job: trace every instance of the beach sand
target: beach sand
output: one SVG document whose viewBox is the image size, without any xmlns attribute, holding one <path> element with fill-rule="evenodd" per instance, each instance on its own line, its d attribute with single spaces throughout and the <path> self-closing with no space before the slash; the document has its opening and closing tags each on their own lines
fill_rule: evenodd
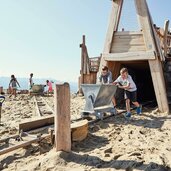
<svg viewBox="0 0 171 171">
<path fill-rule="evenodd" d="M 157 171 L 162 170 L 160 171 L 170 170 L 171 166 L 171 116 L 165 114 L 159 113 L 156 108 L 143 108 L 143 115 L 137 115 L 133 113 L 131 120 L 126 120 L 122 115 L 118 115 L 99 122 L 89 127 L 89 132 L 87 138 L 81 142 L 72 142 L 72 153 L 60 152 L 56 152 L 49 142 L 43 141 L 39 144 L 33 144 L 25 148 L 22 148 L 0 156 L 0 170 L 9 171 L 39 171 L 37 170 L 46 171 L 87 171 L 91 170 L 94 171 L 98 170 L 103 171 L 126 170 L 130 171 L 133 170 L 144 170 L 149 171 L 153 170 Z M 30 120 L 34 118 L 39 118 L 36 114 L 33 98 L 29 97 L 29 95 L 20 95 L 15 99 L 10 99 L 7 97 L 5 102 L 2 107 L 2 122 L 4 125 L 0 127 L 0 138 L 4 138 L 18 133 L 18 124 L 24 121 Z M 71 95 L 71 118 L 75 119 L 80 117 L 80 113 L 84 107 L 85 101 L 83 97 L 78 97 L 75 95 Z M 53 107 L 53 97 L 45 97 L 51 107 Z"/>
</svg>

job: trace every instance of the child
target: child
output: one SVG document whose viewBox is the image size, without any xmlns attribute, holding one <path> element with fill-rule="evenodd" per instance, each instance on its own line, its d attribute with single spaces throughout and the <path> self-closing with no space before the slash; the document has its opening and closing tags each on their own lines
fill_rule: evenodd
<svg viewBox="0 0 171 171">
<path fill-rule="evenodd" d="M 33 79 L 33 73 L 30 74 L 29 83 L 29 88 L 31 91 L 33 84 L 34 86 Z"/>
<path fill-rule="evenodd" d="M 48 86 L 48 90 L 47 93 L 49 94 L 53 92 L 52 82 L 48 80 L 46 80 L 46 85 Z"/>
<path fill-rule="evenodd" d="M 17 80 L 14 75 L 11 75 L 11 79 L 9 85 L 9 89 L 11 84 L 11 95 L 9 96 L 10 98 L 13 94 L 16 98 L 17 83 L 19 87 L 20 87 L 20 86 Z"/>
<path fill-rule="evenodd" d="M 113 82 L 112 79 L 112 75 L 111 70 L 110 72 L 107 66 L 103 66 L 102 69 L 102 70 L 98 78 L 97 82 L 103 84 L 108 84 Z"/>
<path fill-rule="evenodd" d="M 125 90 L 124 95 L 124 97 L 126 101 L 126 106 L 127 114 L 126 112 L 125 117 L 129 118 L 130 116 L 131 118 L 130 105 L 130 100 L 137 108 L 136 110 L 137 114 L 141 114 L 142 109 L 141 108 L 140 104 L 137 101 L 137 88 L 133 80 L 132 81 L 132 77 L 128 74 L 128 72 L 127 68 L 122 68 L 120 71 L 120 75 L 114 82 L 115 85 L 118 85 L 118 87 L 123 89 Z"/>
</svg>

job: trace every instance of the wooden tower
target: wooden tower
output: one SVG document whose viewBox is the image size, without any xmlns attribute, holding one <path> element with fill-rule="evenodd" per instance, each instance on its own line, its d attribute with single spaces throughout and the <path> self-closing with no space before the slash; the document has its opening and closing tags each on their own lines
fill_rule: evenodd
<svg viewBox="0 0 171 171">
<path fill-rule="evenodd" d="M 134 0 L 134 4 L 135 4 L 138 21 L 140 26 L 140 30 L 134 31 L 118 31 L 118 27 L 122 11 L 122 7 L 125 0 L 112 0 L 112 10 L 109 22 L 104 48 L 100 63 L 100 71 L 103 65 L 107 65 L 113 74 L 113 80 L 119 75 L 119 71 L 122 65 L 126 65 L 132 66 L 135 68 L 141 67 L 144 71 L 148 66 L 149 72 L 151 75 L 151 80 L 159 110 L 162 112 L 169 112 L 168 100 L 167 99 L 165 83 L 163 72 L 162 64 L 165 59 L 164 53 L 162 51 L 160 44 L 159 39 L 155 30 L 154 26 L 147 4 L 146 0 Z"/>
</svg>

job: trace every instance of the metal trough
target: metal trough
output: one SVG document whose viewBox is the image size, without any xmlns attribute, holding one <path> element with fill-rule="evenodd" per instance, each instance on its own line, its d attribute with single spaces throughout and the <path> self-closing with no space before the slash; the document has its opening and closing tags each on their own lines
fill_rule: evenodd
<svg viewBox="0 0 171 171">
<path fill-rule="evenodd" d="M 85 107 L 83 112 L 82 115 L 83 117 L 88 114 L 93 114 L 98 118 L 103 119 L 103 113 L 106 112 L 110 112 L 115 113 L 115 110 L 112 103 L 112 99 L 117 90 L 117 86 L 113 85 L 109 85 L 93 84 L 82 84 L 81 87 L 83 91 L 86 101 Z"/>
<path fill-rule="evenodd" d="M 31 92 L 34 93 L 42 94 L 44 91 L 44 89 L 45 85 L 39 84 L 34 84 L 32 87 Z"/>
</svg>

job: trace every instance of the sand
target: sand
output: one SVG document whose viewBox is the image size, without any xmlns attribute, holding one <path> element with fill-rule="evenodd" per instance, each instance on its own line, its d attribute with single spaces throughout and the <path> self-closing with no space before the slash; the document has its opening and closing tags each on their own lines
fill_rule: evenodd
<svg viewBox="0 0 171 171">
<path fill-rule="evenodd" d="M 37 170 L 46 171 L 90 171 L 88 170 L 94 171 L 98 170 L 103 171 L 126 170 L 144 170 L 148 171 L 155 170 L 171 170 L 171 116 L 165 114 L 159 113 L 156 108 L 143 108 L 143 115 L 136 115 L 134 112 L 131 120 L 127 120 L 121 115 L 115 116 L 99 122 L 89 127 L 88 137 L 81 142 L 72 142 L 72 153 L 56 152 L 49 142 L 43 141 L 39 144 L 33 144 L 25 148 L 14 151 L 1 156 L 0 157 L 0 170 L 9 171 L 39 171 Z M 16 134 L 18 131 L 18 123 L 35 118 L 37 118 L 33 99 L 27 95 L 18 95 L 17 99 L 10 99 L 7 97 L 2 110 L 2 122 L 4 125 L 0 127 L 0 137 L 2 138 Z M 71 95 L 71 118 L 75 119 L 80 117 L 80 113 L 83 109 L 85 102 L 84 97 L 78 97 L 75 95 Z M 49 105 L 53 107 L 53 97 L 45 97 Z"/>
</svg>

